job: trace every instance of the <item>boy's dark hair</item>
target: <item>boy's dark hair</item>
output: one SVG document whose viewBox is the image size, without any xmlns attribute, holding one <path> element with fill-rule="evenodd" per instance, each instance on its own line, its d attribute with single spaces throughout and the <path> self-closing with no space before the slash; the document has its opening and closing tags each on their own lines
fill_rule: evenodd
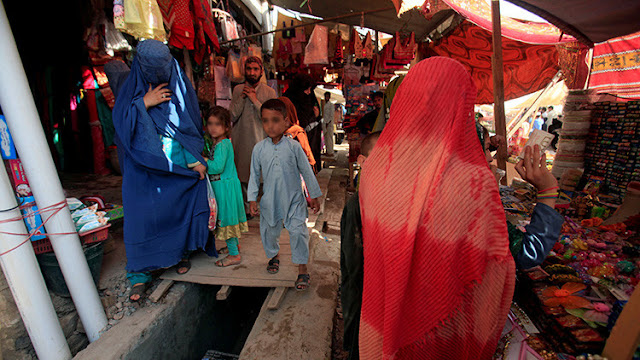
<svg viewBox="0 0 640 360">
<path fill-rule="evenodd" d="M 325 98 L 327 95 L 331 96 L 331 93 L 328 91 L 327 90 L 324 94 Z"/>
<path fill-rule="evenodd" d="M 371 94 L 371 98 L 372 100 L 376 98 L 384 99 L 384 93 L 380 91 L 376 91 Z"/>
<path fill-rule="evenodd" d="M 275 98 L 273 99 L 268 100 L 262 104 L 261 108 L 261 112 L 266 109 L 275 111 L 279 112 L 283 115 L 283 119 L 288 117 L 286 106 L 284 102 L 278 99 Z"/>
<path fill-rule="evenodd" d="M 377 131 L 369 134 L 362 140 L 361 147 L 361 154 L 368 157 L 369 156 L 377 141 L 381 134 L 381 131 Z"/>
<path fill-rule="evenodd" d="M 219 119 L 222 123 L 227 129 L 224 136 L 228 137 L 230 136 L 232 127 L 231 122 L 231 115 L 229 111 L 225 108 L 221 106 L 214 106 L 207 110 L 205 118 L 205 124 L 207 123 L 209 118 L 213 116 Z"/>
<path fill-rule="evenodd" d="M 553 106 L 550 106 L 547 108 L 553 110 Z"/>
</svg>

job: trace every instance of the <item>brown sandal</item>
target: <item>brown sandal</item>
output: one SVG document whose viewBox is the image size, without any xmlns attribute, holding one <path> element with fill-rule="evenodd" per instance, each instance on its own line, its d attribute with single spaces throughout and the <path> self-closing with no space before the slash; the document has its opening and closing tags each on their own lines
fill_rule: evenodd
<svg viewBox="0 0 640 360">
<path fill-rule="evenodd" d="M 240 264 L 242 262 L 242 258 L 240 257 L 239 259 L 235 260 L 229 259 L 229 257 L 228 256 L 224 258 L 215 262 L 216 266 L 220 267 L 224 267 L 236 265 Z M 224 262 L 227 261 L 229 262 Z"/>
</svg>

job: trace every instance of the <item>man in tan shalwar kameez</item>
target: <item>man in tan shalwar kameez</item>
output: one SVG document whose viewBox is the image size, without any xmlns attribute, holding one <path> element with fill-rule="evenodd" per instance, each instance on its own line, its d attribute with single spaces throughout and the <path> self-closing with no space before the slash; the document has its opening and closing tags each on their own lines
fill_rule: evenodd
<svg viewBox="0 0 640 360">
<path fill-rule="evenodd" d="M 249 205 L 247 201 L 247 186 L 250 175 L 251 154 L 255 145 L 266 137 L 262 124 L 260 110 L 262 103 L 270 99 L 276 98 L 276 92 L 269 86 L 260 82 L 263 72 L 262 60 L 258 57 L 252 56 L 245 61 L 245 83 L 236 86 L 233 91 L 230 109 L 233 123 L 232 134 L 232 139 L 238 176 L 242 185 L 242 191 L 245 204 L 245 210 L 248 214 Z"/>
</svg>

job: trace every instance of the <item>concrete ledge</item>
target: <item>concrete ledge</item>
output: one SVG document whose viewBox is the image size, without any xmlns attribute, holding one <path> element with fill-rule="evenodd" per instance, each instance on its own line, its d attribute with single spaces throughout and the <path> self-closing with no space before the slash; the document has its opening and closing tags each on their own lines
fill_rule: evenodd
<svg viewBox="0 0 640 360">
<path fill-rule="evenodd" d="M 212 338 L 215 334 L 207 334 L 207 328 L 212 328 L 212 312 L 214 307 L 216 287 L 207 287 L 193 284 L 177 283 L 172 288 L 162 303 L 142 308 L 120 322 L 102 335 L 100 339 L 91 344 L 73 358 L 80 360 L 91 360 L 98 359 L 105 360 L 128 359 L 144 360 L 149 359 L 193 359 L 203 355 L 206 351 L 209 344 L 203 342 Z"/>
</svg>

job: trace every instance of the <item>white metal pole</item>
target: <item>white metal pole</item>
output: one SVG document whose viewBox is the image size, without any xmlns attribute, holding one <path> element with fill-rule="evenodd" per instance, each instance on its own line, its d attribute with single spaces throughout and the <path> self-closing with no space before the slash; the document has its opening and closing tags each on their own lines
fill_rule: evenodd
<svg viewBox="0 0 640 360">
<path fill-rule="evenodd" d="M 0 85 L 0 103 L 28 179 L 38 207 L 42 209 L 66 200 L 45 136 L 22 63 L 15 43 L 4 6 L 0 1 Z M 68 208 L 64 209 L 51 217 L 45 227 L 48 233 L 74 233 L 70 235 L 53 235 L 49 236 L 56 256 L 78 313 L 90 341 L 98 340 L 101 331 L 107 324 L 107 319 L 85 258 L 83 250 Z M 49 217 L 53 211 L 42 213 L 43 220 Z"/>
<path fill-rule="evenodd" d="M 5 223 L 1 222 L 10 219 L 19 218 L 21 214 L 18 208 L 14 192 L 4 167 L 4 163 L 0 162 L 0 209 L 5 210 L 12 209 L 14 210 L 0 212 L 0 232 L 5 233 L 20 234 L 22 235 L 12 235 L 0 234 L 0 253 L 6 253 L 0 257 L 0 264 L 5 277 L 8 283 L 32 343 L 39 359 L 71 359 L 71 354 L 36 259 L 32 245 L 28 242 L 10 251 L 21 243 L 25 241 L 28 235 L 24 222 L 20 220 Z"/>
</svg>

